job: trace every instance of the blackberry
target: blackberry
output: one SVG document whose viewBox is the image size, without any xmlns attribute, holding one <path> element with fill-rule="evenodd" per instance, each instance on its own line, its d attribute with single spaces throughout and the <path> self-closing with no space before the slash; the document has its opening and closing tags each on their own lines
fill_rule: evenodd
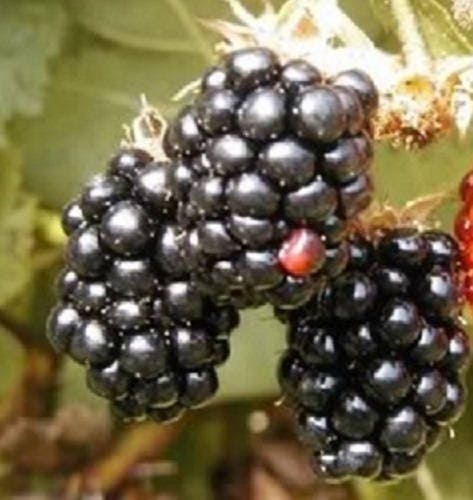
<svg viewBox="0 0 473 500">
<path fill-rule="evenodd" d="M 73 200 L 65 206 L 62 213 L 62 225 L 64 232 L 68 235 L 72 234 L 75 230 L 80 228 L 85 222 L 85 217 L 81 206 L 78 200 Z"/>
<path fill-rule="evenodd" d="M 68 354 L 76 361 L 86 366 L 88 387 L 96 394 L 111 401 L 114 412 L 123 419 L 147 418 L 161 422 L 176 419 L 188 408 L 204 404 L 216 392 L 218 381 L 214 368 L 225 361 L 229 353 L 228 334 L 238 325 L 239 315 L 233 305 L 220 306 L 198 286 L 194 273 L 199 265 L 194 250 L 201 244 L 194 241 L 192 233 L 179 225 L 175 219 L 181 188 L 173 175 L 182 168 L 170 162 L 155 162 L 145 152 L 124 149 L 112 159 L 109 170 L 86 185 L 81 196 L 66 207 L 63 218 L 65 228 L 70 235 L 66 256 L 66 267 L 58 280 L 60 302 L 50 315 L 48 326 L 49 339 L 57 350 Z M 213 196 L 215 190 L 212 184 L 203 190 L 205 200 Z M 219 238 L 222 234 L 214 230 L 208 238 Z"/>
<path fill-rule="evenodd" d="M 63 227 L 69 237 L 65 269 L 59 281 L 60 303 L 49 317 L 49 337 L 54 346 L 87 366 L 87 382 L 92 391 L 112 401 L 113 410 L 122 418 L 149 417 L 161 422 L 179 417 L 186 408 L 203 405 L 219 386 L 215 370 L 229 355 L 228 335 L 238 324 L 238 309 L 269 303 L 286 312 L 302 307 L 325 285 L 325 276 L 337 276 L 345 269 L 349 255 L 346 239 L 347 222 L 371 202 L 372 192 L 369 169 L 372 159 L 369 119 L 377 101 L 376 90 L 367 76 L 357 71 L 328 78 L 309 63 L 297 59 L 283 64 L 271 50 L 258 47 L 231 52 L 218 66 L 209 69 L 202 78 L 200 94 L 171 121 L 162 139 L 162 153 L 156 158 L 136 147 L 122 149 L 113 157 L 106 172 L 94 178 L 64 210 Z M 319 387 L 310 377 L 306 382 L 307 398 L 328 397 L 331 374 Z M 431 282 L 429 300 L 439 308 L 449 307 Z"/>
<path fill-rule="evenodd" d="M 276 89 L 262 87 L 255 90 L 246 97 L 237 113 L 238 128 L 243 136 L 254 141 L 265 141 L 277 139 L 283 132 L 285 128 L 286 108 L 285 95 L 283 91 Z"/>
<path fill-rule="evenodd" d="M 134 185 L 137 198 L 149 208 L 156 211 L 158 215 L 171 211 L 176 202 L 175 196 L 173 196 L 174 186 L 173 172 L 165 162 L 153 163 L 140 170 L 135 179 Z"/>
<path fill-rule="evenodd" d="M 134 201 L 128 200 L 117 203 L 112 206 L 104 215 L 101 222 L 100 231 L 100 235 L 101 239 L 109 249 L 119 255 L 128 256 L 139 254 L 145 250 L 151 239 L 152 233 L 152 224 L 143 207 Z"/>
<path fill-rule="evenodd" d="M 294 99 L 290 116 L 291 125 L 297 136 L 315 142 L 329 143 L 336 140 L 342 136 L 347 126 L 347 117 L 344 112 L 343 106 L 341 100 L 333 89 L 323 86 L 305 87 Z"/>
<path fill-rule="evenodd" d="M 224 63 L 225 71 L 226 69 L 228 82 L 238 93 L 245 93 L 266 84 L 271 84 L 280 71 L 279 62 L 277 56 L 268 49 L 261 47 L 254 48 L 244 49 L 231 54 Z"/>
<path fill-rule="evenodd" d="M 103 175 L 97 175 L 85 186 L 81 197 L 80 206 L 83 213 L 86 217 L 92 219 L 96 218 L 100 219 L 104 212 L 110 207 L 122 199 L 126 194 L 128 190 L 127 181 L 117 176 Z"/>
<path fill-rule="evenodd" d="M 259 154 L 257 167 L 262 173 L 282 188 L 289 190 L 303 186 L 314 177 L 316 169 L 316 159 L 315 154 L 298 141 L 292 138 L 285 138 L 285 139 L 269 143 Z"/>
<path fill-rule="evenodd" d="M 322 76 L 320 72 L 310 64 L 303 60 L 294 60 L 287 63 L 282 70 L 280 78 L 284 89 L 293 95 L 298 93 L 303 88 L 307 86 L 311 86 L 322 82 Z"/>
<path fill-rule="evenodd" d="M 369 168 L 373 157 L 370 135 L 369 119 L 377 103 L 377 94 L 372 82 L 364 73 L 353 71 L 328 78 L 306 61 L 294 60 L 284 64 L 267 48 L 257 47 L 236 51 L 226 56 L 220 65 L 210 69 L 203 77 L 199 95 L 169 125 L 164 142 L 165 152 L 179 167 L 186 180 L 181 183 L 178 214 L 189 230 L 197 229 L 200 243 L 202 274 L 206 275 L 205 288 L 218 302 L 234 303 L 240 307 L 267 302 L 289 310 L 300 306 L 308 299 L 322 276 L 342 272 L 346 264 L 346 248 L 342 247 L 347 219 L 354 217 L 371 202 L 372 190 Z M 255 249 L 266 253 L 268 277 L 264 283 L 254 276 Z M 300 248 L 293 242 L 299 230 L 307 236 Z M 228 279 L 234 271 L 238 276 L 234 279 Z"/>
<path fill-rule="evenodd" d="M 369 115 L 376 111 L 378 104 L 378 94 L 373 83 L 367 74 L 358 70 L 349 70 L 341 73 L 334 78 L 333 83 L 337 86 L 347 87 L 354 90 L 357 94 L 360 100 L 365 113 Z"/>
<path fill-rule="evenodd" d="M 101 246 L 99 229 L 95 224 L 81 227 L 72 233 L 67 246 L 67 259 L 71 264 L 71 268 L 81 276 L 89 278 L 101 275 L 106 267 L 109 257 L 108 252 L 104 251 Z"/>
<path fill-rule="evenodd" d="M 409 228 L 386 230 L 375 242 L 359 235 L 352 238 L 349 244 L 350 262 L 341 275 L 328 280 L 308 304 L 286 315 L 288 326 L 288 347 L 280 362 L 279 378 L 282 391 L 289 405 L 294 408 L 298 433 L 312 455 L 315 474 L 331 481 L 339 481 L 354 477 L 381 480 L 396 480 L 414 472 L 426 454 L 436 446 L 442 437 L 441 430 L 459 418 L 465 403 L 466 393 L 462 373 L 468 362 L 470 348 L 467 335 L 461 327 L 459 311 L 456 243 L 446 234 L 435 231 L 423 232 Z"/>
</svg>

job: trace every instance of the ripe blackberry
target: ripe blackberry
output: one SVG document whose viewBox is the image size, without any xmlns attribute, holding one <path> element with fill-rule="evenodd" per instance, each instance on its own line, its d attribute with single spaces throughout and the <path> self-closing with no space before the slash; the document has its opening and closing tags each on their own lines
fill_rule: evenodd
<svg viewBox="0 0 473 500">
<path fill-rule="evenodd" d="M 203 405 L 214 393 L 218 385 L 215 368 L 227 359 L 229 350 L 228 335 L 239 323 L 238 313 L 232 305 L 218 306 L 198 286 L 192 272 L 200 264 L 193 256 L 192 234 L 177 224 L 176 218 L 179 190 L 174 175 L 181 169 L 170 162 L 155 163 L 147 154 L 138 150 L 124 150 L 112 159 L 108 172 L 95 178 L 85 186 L 82 195 L 64 209 L 64 227 L 70 235 L 66 257 L 66 267 L 58 281 L 60 302 L 50 315 L 48 327 L 49 340 L 58 351 L 67 353 L 76 361 L 86 366 L 88 387 L 95 393 L 110 400 L 116 414 L 125 419 L 148 417 L 158 421 L 166 421 L 179 417 L 186 408 Z M 204 198 L 211 197 L 215 191 L 214 186 L 204 189 Z"/>
<path fill-rule="evenodd" d="M 279 365 L 279 378 L 283 394 L 295 411 L 298 433 L 312 455 L 315 474 L 331 481 L 339 481 L 354 477 L 383 480 L 395 480 L 414 472 L 424 457 L 442 439 L 440 429 L 450 425 L 460 417 L 467 393 L 461 374 L 467 364 L 470 349 L 467 335 L 460 325 L 457 274 L 457 247 L 453 239 L 446 234 L 437 231 L 423 232 L 409 228 L 386 231 L 375 243 L 356 235 L 349 244 L 350 264 L 341 275 L 330 280 L 308 304 L 288 315 L 288 347 Z"/>
<path fill-rule="evenodd" d="M 354 71 L 328 78 L 306 61 L 296 60 L 283 64 L 270 49 L 258 47 L 236 51 L 226 56 L 220 65 L 209 70 L 203 78 L 199 95 L 169 125 L 164 141 L 165 152 L 193 182 L 180 182 L 179 219 L 190 230 L 197 230 L 201 263 L 206 289 L 219 302 L 255 306 L 265 301 L 289 310 L 300 307 L 310 296 L 321 276 L 341 273 L 346 263 L 346 249 L 339 246 L 344 238 L 346 220 L 353 217 L 371 202 L 372 190 L 369 168 L 373 156 L 368 121 L 377 103 L 377 93 L 369 77 L 361 72 Z M 304 243 L 298 246 L 294 235 L 305 233 Z"/>
<path fill-rule="evenodd" d="M 305 61 L 297 60 L 282 64 L 272 51 L 260 47 L 233 52 L 203 76 L 200 92 L 193 103 L 184 107 L 166 129 L 161 146 L 168 159 L 154 158 L 147 152 L 137 148 L 123 149 L 112 158 L 107 172 L 94 178 L 63 212 L 63 228 L 69 236 L 65 269 L 59 281 L 60 303 L 50 316 L 49 336 L 53 346 L 87 366 L 89 387 L 112 402 L 117 415 L 128 418 L 148 416 L 158 421 L 175 418 L 187 408 L 201 405 L 217 390 L 216 367 L 228 357 L 228 333 L 238 325 L 238 309 L 270 303 L 282 310 L 293 310 L 305 304 L 323 284 L 324 276 L 336 276 L 344 270 L 349 254 L 345 238 L 347 222 L 370 203 L 372 192 L 369 169 L 372 158 L 369 119 L 378 98 L 370 78 L 356 71 L 329 78 Z"/>
</svg>

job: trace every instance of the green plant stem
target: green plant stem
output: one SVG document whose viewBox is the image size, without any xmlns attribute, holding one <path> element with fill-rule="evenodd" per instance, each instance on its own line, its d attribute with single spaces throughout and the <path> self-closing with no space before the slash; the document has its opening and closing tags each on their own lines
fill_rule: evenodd
<svg viewBox="0 0 473 500">
<path fill-rule="evenodd" d="M 390 0 L 392 12 L 397 24 L 398 30 L 398 35 L 402 44 L 404 56 L 408 67 L 416 73 L 428 75 L 431 71 L 432 61 L 426 45 L 421 33 L 419 27 L 415 13 L 409 0 Z"/>
<path fill-rule="evenodd" d="M 416 477 L 417 484 L 423 495 L 425 500 L 442 500 L 442 496 L 439 490 L 432 472 L 426 464 L 422 464 L 418 470 Z"/>
</svg>

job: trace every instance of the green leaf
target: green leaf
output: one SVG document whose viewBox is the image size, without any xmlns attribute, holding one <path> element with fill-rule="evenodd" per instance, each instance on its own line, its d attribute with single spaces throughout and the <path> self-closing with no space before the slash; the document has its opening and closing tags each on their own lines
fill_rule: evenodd
<svg viewBox="0 0 473 500">
<path fill-rule="evenodd" d="M 370 10 L 374 16 L 383 27 L 387 31 L 394 31 L 396 28 L 396 23 L 394 18 L 391 13 L 391 10 L 389 2 L 382 0 L 369 0 Z"/>
<path fill-rule="evenodd" d="M 107 40 L 132 48 L 149 51 L 182 52 L 199 53 L 205 60 L 212 57 L 211 44 L 205 36 L 197 19 L 189 9 L 189 3 L 172 0 L 165 0 L 158 2 L 151 0 L 145 0 L 138 2 L 130 2 L 126 0 L 103 0 L 99 2 L 92 0 L 70 0 L 69 4 L 73 15 L 86 29 Z"/>
<path fill-rule="evenodd" d="M 457 30 L 468 40 L 470 44 L 473 44 L 473 26 L 471 25 L 467 26 L 459 24 L 457 20 L 454 15 L 454 3 L 462 4 L 462 2 L 465 6 L 465 9 L 469 9 L 466 5 L 470 0 L 437 0 L 452 16 L 454 20 Z"/>
<path fill-rule="evenodd" d="M 222 18 L 229 18 L 229 9 L 224 1 L 206 0 L 193 1 L 185 0 L 143 0 L 132 2 L 125 0 L 69 0 L 68 4 L 75 19 L 84 27 L 98 36 L 111 42 L 142 50 L 170 52 L 193 52 L 208 60 L 211 55 L 211 34 L 199 24 L 199 19 Z M 258 0 L 244 1 L 245 6 L 257 12 L 261 9 L 262 3 Z M 276 6 L 281 5 L 282 0 L 271 2 Z"/>
<path fill-rule="evenodd" d="M 468 32 L 460 27 L 452 15 L 451 0 L 409 0 L 416 15 L 420 30 L 430 50 L 434 56 L 440 57 L 448 55 L 471 54 L 473 46 L 473 32 Z M 385 49 L 398 52 L 401 48 L 399 41 L 396 37 L 397 29 L 396 22 L 392 14 L 389 2 L 384 0 L 369 0 L 372 12 L 384 29 L 385 36 L 370 36 L 373 40 Z M 360 9 L 366 13 L 370 9 Z"/>
<path fill-rule="evenodd" d="M 449 55 L 470 54 L 473 50 L 473 43 L 468 37 L 463 34 L 461 29 L 455 21 L 450 10 L 443 5 L 439 0 L 412 0 L 412 4 L 415 10 L 421 30 L 432 54 L 438 57 Z"/>
<path fill-rule="evenodd" d="M 160 53 L 132 50 L 123 47 L 105 45 L 88 37 L 79 42 L 73 52 L 66 54 L 57 61 L 57 67 L 46 93 L 44 114 L 39 118 L 15 120 L 11 128 L 12 139 L 22 147 L 26 161 L 25 173 L 27 186 L 35 191 L 48 207 L 59 208 L 79 191 L 80 184 L 93 174 L 105 169 L 107 160 L 116 149 L 123 135 L 122 125 L 130 123 L 139 110 L 139 98 L 142 93 L 166 115 L 173 115 L 180 104 L 174 103 L 171 99 L 175 92 L 187 83 L 199 77 L 203 61 L 191 54 Z"/>
<path fill-rule="evenodd" d="M 440 191 L 454 191 L 461 178 L 470 169 L 473 158 L 473 147 L 471 134 L 462 141 L 453 135 L 419 151 L 413 151 L 395 150 L 388 146 L 382 145 L 377 145 L 374 168 L 376 176 L 377 197 L 382 200 L 387 199 L 401 206 L 408 201 L 420 196 Z"/>
<path fill-rule="evenodd" d="M 372 0 L 365 3 L 369 4 L 360 9 L 360 5 L 359 0 L 340 0 L 340 5 L 351 19 L 363 30 L 376 45 L 386 50 L 395 51 L 399 51 L 399 43 L 396 37 L 395 27 L 395 23 L 390 13 L 389 5 L 386 1 Z"/>
<path fill-rule="evenodd" d="M 242 313 L 242 322 L 238 330 L 232 334 L 231 343 L 232 354 L 229 361 L 224 365 L 220 371 L 221 388 L 217 397 L 218 400 L 227 400 L 272 397 L 276 397 L 279 392 L 276 375 L 276 370 L 279 358 L 285 347 L 284 327 L 274 316 L 271 307 L 265 307 L 255 310 L 247 311 Z"/>
<path fill-rule="evenodd" d="M 5 145 L 5 123 L 17 114 L 30 116 L 40 114 L 42 107 L 43 89 L 48 77 L 48 60 L 58 53 L 65 24 L 65 17 L 60 0 L 48 0 L 41 2 L 30 0 L 0 0 L 0 119 L 0 145 Z"/>
<path fill-rule="evenodd" d="M 14 206 L 0 221 L 0 267 L 2 270 L 2 277 L 0 281 L 0 306 L 6 304 L 16 296 L 28 283 L 32 274 L 31 256 L 33 245 L 33 236 L 36 201 L 32 198 L 23 194 L 17 201 Z"/>
<path fill-rule="evenodd" d="M 34 199 L 21 191 L 21 164 L 18 154 L 11 150 L 0 150 L 0 268 L 2 272 L 2 278 L 0 282 L 0 307 L 14 298 L 26 285 L 31 277 L 32 269 L 31 261 L 36 203 Z"/>
</svg>

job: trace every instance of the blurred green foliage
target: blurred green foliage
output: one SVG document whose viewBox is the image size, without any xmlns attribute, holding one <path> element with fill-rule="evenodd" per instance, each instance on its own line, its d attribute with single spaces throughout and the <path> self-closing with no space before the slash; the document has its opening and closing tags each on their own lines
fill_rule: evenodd
<svg viewBox="0 0 473 500">
<path fill-rule="evenodd" d="M 0 0 L 0 306 L 21 311 L 25 323 L 35 323 L 35 331 L 43 332 L 40 323 L 53 299 L 52 272 L 58 262 L 45 258 L 57 249 L 58 238 L 49 239 L 38 228 L 47 226 L 54 235 L 60 206 L 78 191 L 80 184 L 92 174 L 101 170 L 122 136 L 122 125 L 129 122 L 139 109 L 139 98 L 142 93 L 168 117 L 180 106 L 171 98 L 183 85 L 199 77 L 203 67 L 211 62 L 214 39 L 198 22 L 198 18 L 228 17 L 228 10 L 221 0 Z M 454 135 L 420 152 L 399 152 L 379 145 L 376 166 L 376 176 L 379 198 L 400 205 L 421 195 L 454 188 L 473 160 L 473 136 L 461 141 Z M 234 336 L 232 359 L 222 371 L 220 400 L 240 401 L 265 396 L 277 397 L 274 368 L 284 345 L 284 331 L 272 317 L 269 308 L 245 314 L 242 326 Z M 442 491 L 449 500 L 468 500 L 472 498 L 473 482 L 468 472 L 473 466 L 473 414 L 471 410 L 457 430 L 457 437 L 434 454 L 430 462 Z M 472 51 L 473 34 L 458 29 L 452 23 L 447 0 L 414 0 L 414 5 L 429 46 L 437 54 Z M 344 0 L 340 2 L 375 41 L 387 48 L 395 49 L 398 45 L 384 0 L 373 0 L 360 4 L 360 0 Z M 81 368 L 67 364 L 60 398 L 62 402 L 81 401 L 98 407 L 104 404 L 85 390 Z M 419 491 L 412 481 L 393 488 L 362 487 L 368 499 L 420 498 Z M 20 359 L 8 338 L 0 340 L 0 362 L 11 375 Z M 446 229 L 451 225 L 454 203 L 448 203 L 438 216 Z M 198 447 L 213 440 L 205 428 L 196 438 Z M 3 394 L 13 378 L 6 376 L 0 387 Z M 206 464 L 191 465 L 198 475 Z M 260 2 L 253 0 L 245 4 L 260 9 Z"/>
</svg>

